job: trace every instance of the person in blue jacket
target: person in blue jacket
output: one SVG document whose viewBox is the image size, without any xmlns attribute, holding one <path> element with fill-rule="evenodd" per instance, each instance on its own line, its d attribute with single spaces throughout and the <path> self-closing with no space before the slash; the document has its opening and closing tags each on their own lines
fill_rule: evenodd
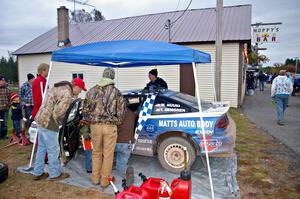
<svg viewBox="0 0 300 199">
<path fill-rule="evenodd" d="M 19 97 L 17 93 L 12 93 L 10 97 L 11 103 L 11 113 L 12 113 L 11 117 L 13 124 L 13 128 L 15 129 L 17 137 L 20 138 L 21 138 L 21 121 L 23 117 L 22 112 L 22 107 L 20 103 Z"/>
</svg>

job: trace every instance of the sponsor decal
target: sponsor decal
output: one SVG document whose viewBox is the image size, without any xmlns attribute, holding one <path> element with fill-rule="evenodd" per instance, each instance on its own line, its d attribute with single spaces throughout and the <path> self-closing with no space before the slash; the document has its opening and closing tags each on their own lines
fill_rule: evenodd
<svg viewBox="0 0 300 199">
<path fill-rule="evenodd" d="M 158 126 L 161 127 L 172 127 L 187 128 L 199 128 L 201 127 L 201 123 L 200 121 L 190 120 L 159 120 L 158 122 Z M 213 128 L 214 121 L 204 121 L 204 128 Z"/>
<path fill-rule="evenodd" d="M 212 152 L 216 150 L 217 149 L 222 146 L 222 142 L 219 140 L 213 140 L 211 136 L 207 136 L 206 139 L 207 148 L 208 152 Z M 203 151 L 205 151 L 205 148 L 204 141 L 203 137 L 201 137 L 200 146 Z"/>
<path fill-rule="evenodd" d="M 151 152 L 152 152 L 152 148 L 139 146 L 136 146 L 135 149 L 136 150 L 144 151 Z"/>
<path fill-rule="evenodd" d="M 153 142 L 153 140 L 147 139 L 138 139 L 138 143 L 148 144 L 152 144 Z"/>
<path fill-rule="evenodd" d="M 146 132 L 150 133 L 154 133 L 157 129 L 157 128 L 154 124 L 150 123 L 148 124 L 146 124 L 144 128 Z"/>
</svg>

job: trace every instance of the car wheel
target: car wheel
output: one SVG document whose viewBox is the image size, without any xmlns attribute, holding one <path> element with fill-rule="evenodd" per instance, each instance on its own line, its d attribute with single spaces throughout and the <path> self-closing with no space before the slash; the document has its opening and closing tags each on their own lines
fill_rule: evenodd
<svg viewBox="0 0 300 199">
<path fill-rule="evenodd" d="M 178 137 L 171 137 L 162 141 L 158 149 L 158 158 L 160 163 L 163 168 L 170 172 L 179 174 L 184 168 L 184 147 L 188 148 L 187 149 L 187 164 L 188 168 L 190 168 L 194 162 L 196 157 L 196 153 L 194 148 L 190 142 L 184 138 Z"/>
<path fill-rule="evenodd" d="M 4 163 L 0 163 L 0 183 L 4 182 L 6 180 L 8 176 L 8 166 Z"/>
</svg>

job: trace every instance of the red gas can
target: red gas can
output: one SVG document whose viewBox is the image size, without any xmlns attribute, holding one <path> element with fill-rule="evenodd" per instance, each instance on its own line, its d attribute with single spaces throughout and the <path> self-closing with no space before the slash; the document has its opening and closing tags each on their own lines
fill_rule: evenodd
<svg viewBox="0 0 300 199">
<path fill-rule="evenodd" d="M 149 195 L 147 191 L 139 187 L 133 186 L 130 187 L 126 190 L 120 193 L 115 196 L 115 199 L 152 199 Z"/>
<path fill-rule="evenodd" d="M 171 199 L 190 199 L 191 197 L 191 180 L 186 181 L 178 178 L 179 179 L 175 179 L 172 181 L 171 188 L 172 192 Z"/>
<path fill-rule="evenodd" d="M 148 192 L 151 199 L 158 199 L 160 197 L 159 195 L 161 188 L 161 183 L 163 182 L 167 184 L 168 186 L 168 182 L 166 180 L 159 178 L 149 178 L 140 186 L 143 190 L 144 189 Z"/>
</svg>

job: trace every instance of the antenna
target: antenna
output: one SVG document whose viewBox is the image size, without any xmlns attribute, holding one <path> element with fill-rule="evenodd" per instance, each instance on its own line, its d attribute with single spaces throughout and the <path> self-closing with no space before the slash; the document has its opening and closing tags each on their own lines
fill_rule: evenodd
<svg viewBox="0 0 300 199">
<path fill-rule="evenodd" d="M 94 8 L 96 7 L 92 5 L 87 3 L 89 1 L 87 0 L 81 0 L 83 1 L 77 0 L 67 0 L 67 1 L 75 3 L 74 4 L 74 12 L 75 10 L 75 6 L 76 2 L 78 4 L 89 6 Z"/>
<path fill-rule="evenodd" d="M 79 4 L 89 6 L 94 8 L 96 7 L 87 3 L 89 1 L 87 0 L 80 0 L 82 1 L 78 0 L 67 0 L 65 1 L 73 2 L 74 3 L 74 7 L 73 11 L 75 20 L 76 22 L 75 8 L 76 3 Z"/>
</svg>

